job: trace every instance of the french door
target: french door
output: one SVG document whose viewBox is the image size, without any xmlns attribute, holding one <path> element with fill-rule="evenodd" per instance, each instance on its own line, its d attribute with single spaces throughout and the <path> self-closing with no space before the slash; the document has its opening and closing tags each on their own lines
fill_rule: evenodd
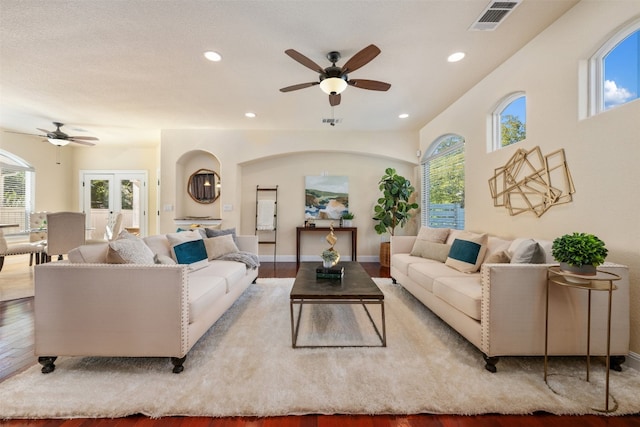
<svg viewBox="0 0 640 427">
<path fill-rule="evenodd" d="M 80 208 L 86 215 L 86 225 L 91 231 L 91 238 L 103 238 L 106 225 L 110 215 L 117 213 L 122 213 L 122 228 L 142 236 L 146 235 L 148 221 L 147 216 L 148 208 L 147 171 L 89 171 L 85 170 L 80 172 L 81 195 L 80 200 Z"/>
</svg>

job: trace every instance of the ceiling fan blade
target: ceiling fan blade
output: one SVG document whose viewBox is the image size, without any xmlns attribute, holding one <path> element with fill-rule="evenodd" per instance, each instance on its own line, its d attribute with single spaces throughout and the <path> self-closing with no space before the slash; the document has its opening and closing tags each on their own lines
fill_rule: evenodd
<svg viewBox="0 0 640 427">
<path fill-rule="evenodd" d="M 330 94 L 329 97 L 329 101 L 331 106 L 336 106 L 340 104 L 341 100 L 341 95 L 339 94 Z"/>
<path fill-rule="evenodd" d="M 94 141 L 98 141 L 99 139 L 95 137 L 87 136 L 71 136 L 70 135 L 69 140 L 81 140 Z"/>
<path fill-rule="evenodd" d="M 296 61 L 308 68 L 321 74 L 324 74 L 324 69 L 316 63 L 310 59 L 298 52 L 293 49 L 289 49 L 285 51 L 285 55 L 286 54 Z"/>
<path fill-rule="evenodd" d="M 365 65 L 377 56 L 381 52 L 379 48 L 372 44 L 363 49 L 357 53 L 352 57 L 343 65 L 342 70 L 342 74 L 346 74 L 354 71 L 360 68 Z"/>
<path fill-rule="evenodd" d="M 310 82 L 308 83 L 297 84 L 283 88 L 280 89 L 281 92 L 288 92 L 305 88 L 320 84 L 318 83 L 320 82 Z"/>
<path fill-rule="evenodd" d="M 42 132 L 46 135 L 50 133 L 52 133 L 52 131 L 44 130 L 46 129 L 36 128 L 38 130 Z"/>
<path fill-rule="evenodd" d="M 82 140 L 79 140 L 74 137 L 75 138 L 69 138 L 68 141 L 79 144 L 89 146 L 95 146 L 95 144 L 94 143 Z"/>
<path fill-rule="evenodd" d="M 14 131 L 6 130 L 5 132 L 17 134 L 32 136 L 43 137 L 47 138 L 46 137 L 46 135 L 42 135 L 27 133 Z"/>
<path fill-rule="evenodd" d="M 372 80 L 362 79 L 354 79 L 348 81 L 348 85 L 363 89 L 381 91 L 387 91 L 391 86 L 391 84 L 384 82 Z"/>
</svg>

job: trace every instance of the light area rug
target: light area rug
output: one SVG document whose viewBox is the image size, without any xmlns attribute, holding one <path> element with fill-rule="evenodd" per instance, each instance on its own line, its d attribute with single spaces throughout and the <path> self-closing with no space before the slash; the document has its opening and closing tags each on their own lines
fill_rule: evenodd
<svg viewBox="0 0 640 427">
<path fill-rule="evenodd" d="M 496 375 L 484 370 L 481 353 L 405 291 L 387 279 L 375 279 L 384 293 L 388 344 L 387 348 L 332 348 L 292 349 L 291 344 L 289 293 L 294 279 L 261 279 L 246 291 L 234 305 L 191 350 L 181 374 L 172 374 L 168 358 L 58 358 L 56 372 L 44 376 L 37 365 L 0 384 L 0 418 L 42 418 L 119 417 L 139 413 L 154 417 L 176 415 L 199 416 L 268 416 L 302 414 L 406 414 L 421 413 L 476 414 L 488 413 L 521 414 L 544 411 L 556 414 L 597 414 L 604 405 L 604 364 L 601 359 L 592 361 L 592 382 L 583 382 L 585 364 L 583 358 L 551 358 L 549 387 L 543 380 L 543 361 L 541 357 L 506 357 L 501 359 Z M 375 344 L 379 342 L 362 306 L 304 306 L 300 337 L 311 343 L 326 343 Z M 616 407 L 614 414 L 640 413 L 640 373 L 624 366 L 622 372 L 611 372 L 611 405 Z M 372 318 L 379 322 L 379 312 L 372 306 Z"/>
</svg>

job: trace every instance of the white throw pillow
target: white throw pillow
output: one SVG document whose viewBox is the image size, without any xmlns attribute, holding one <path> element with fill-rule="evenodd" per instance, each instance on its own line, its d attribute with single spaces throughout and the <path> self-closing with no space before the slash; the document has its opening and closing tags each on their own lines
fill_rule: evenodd
<svg viewBox="0 0 640 427">
<path fill-rule="evenodd" d="M 235 243 L 231 234 L 227 234 L 221 236 L 209 238 L 205 239 L 205 246 L 208 258 L 210 260 L 216 259 L 226 254 L 231 253 L 239 252 L 239 250 Z"/>
</svg>

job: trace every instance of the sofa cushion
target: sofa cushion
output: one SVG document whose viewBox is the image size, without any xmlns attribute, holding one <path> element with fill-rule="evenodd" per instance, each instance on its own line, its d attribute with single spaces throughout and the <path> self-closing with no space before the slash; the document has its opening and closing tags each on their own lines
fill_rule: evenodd
<svg viewBox="0 0 640 427">
<path fill-rule="evenodd" d="M 166 235 L 163 234 L 159 235 L 146 236 L 142 238 L 145 243 L 152 251 L 155 254 L 172 257 L 170 245 Z"/>
<path fill-rule="evenodd" d="M 510 263 L 511 260 L 509 255 L 506 251 L 502 250 L 504 251 L 499 251 L 489 255 L 485 258 L 484 263 L 490 264 L 505 263 Z"/>
<path fill-rule="evenodd" d="M 480 275 L 466 275 L 463 277 L 441 277 L 436 279 L 433 284 L 433 294 L 467 315 L 478 321 L 481 319 L 481 308 L 482 288 Z"/>
<path fill-rule="evenodd" d="M 468 277 L 468 274 L 459 271 L 447 266 L 442 263 L 434 261 L 422 263 L 413 263 L 408 268 L 408 277 L 430 292 L 432 292 L 433 281 L 438 278 L 443 277 L 455 277 L 459 278 Z"/>
<path fill-rule="evenodd" d="M 210 275 L 205 275 L 197 276 L 191 273 L 189 276 L 189 324 L 211 309 L 221 297 L 223 297 L 227 291 L 227 286 L 224 278 Z"/>
<path fill-rule="evenodd" d="M 414 256 L 409 255 L 411 254 L 399 253 L 391 256 L 391 266 L 398 270 L 401 274 L 408 275 L 408 268 L 411 264 L 418 263 L 436 263 L 437 261 L 425 258 Z"/>
<path fill-rule="evenodd" d="M 545 254 L 541 246 L 534 239 L 528 239 L 523 241 L 518 245 L 513 254 L 511 258 L 511 263 L 520 263 L 541 264 L 545 262 Z"/>
<path fill-rule="evenodd" d="M 108 243 L 107 263 L 116 264 L 155 264 L 154 259 L 154 255 L 150 248 L 140 239 L 128 239 L 118 239 Z"/>
<path fill-rule="evenodd" d="M 222 277 L 225 281 L 226 286 L 225 291 L 228 292 L 236 285 L 240 283 L 242 278 L 246 275 L 247 271 L 245 264 L 239 262 L 231 261 L 215 260 L 209 262 L 207 267 L 196 271 L 189 271 L 189 279 L 204 277 Z"/>
<path fill-rule="evenodd" d="M 478 234 L 467 232 L 460 233 L 453 243 L 445 264 L 462 272 L 470 273 L 477 272 L 484 258 L 486 249 L 487 234 Z"/>
<path fill-rule="evenodd" d="M 410 255 L 420 257 L 437 261 L 441 262 L 445 262 L 448 256 L 451 246 L 447 244 L 443 243 L 438 243 L 430 241 L 417 239 L 410 254 Z"/>
<path fill-rule="evenodd" d="M 169 256 L 165 255 L 155 254 L 154 257 L 154 262 L 157 264 L 170 265 L 174 265 L 177 263 Z"/>
<path fill-rule="evenodd" d="M 224 255 L 231 253 L 238 252 L 239 250 L 233 239 L 233 237 L 230 233 L 225 235 L 221 235 L 217 237 L 213 237 L 205 239 L 204 242 L 208 259 L 213 260 L 219 258 Z"/>
<path fill-rule="evenodd" d="M 68 260 L 72 263 L 107 263 L 107 254 L 109 247 L 109 243 L 105 242 L 103 243 L 98 243 L 94 244 L 82 245 L 69 251 L 68 256 Z"/>
<path fill-rule="evenodd" d="M 450 232 L 450 228 L 431 228 L 426 226 L 422 226 L 416 238 L 418 240 L 424 240 L 437 243 L 445 243 Z"/>
</svg>

